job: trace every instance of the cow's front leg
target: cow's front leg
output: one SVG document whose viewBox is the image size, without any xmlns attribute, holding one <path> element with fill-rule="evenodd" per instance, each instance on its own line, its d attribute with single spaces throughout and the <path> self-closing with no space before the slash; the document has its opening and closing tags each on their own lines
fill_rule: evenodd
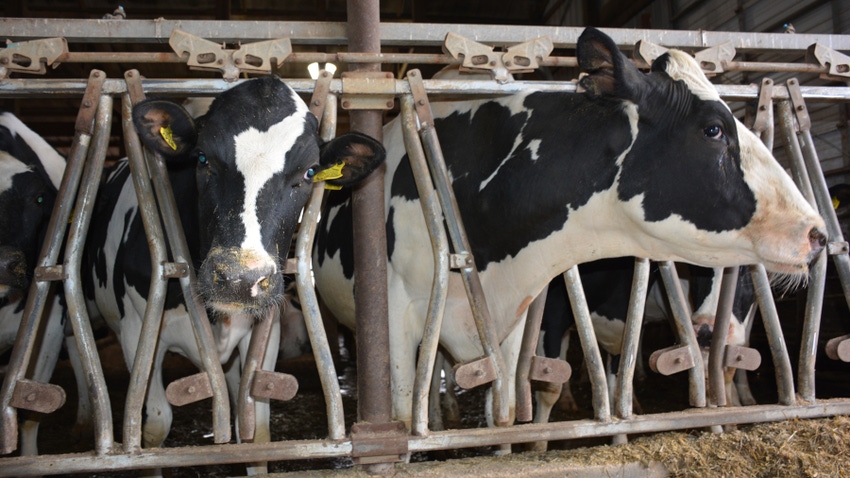
<svg viewBox="0 0 850 478">
<path fill-rule="evenodd" d="M 156 350 L 153 360 L 151 375 L 143 415 L 142 440 L 143 448 L 161 447 L 169 432 L 173 421 L 173 411 L 166 397 L 163 381 L 162 370 L 164 358 L 167 348 L 160 343 Z M 143 470 L 142 475 L 148 477 L 153 476 L 158 477 L 162 476 L 162 469 Z"/>
</svg>

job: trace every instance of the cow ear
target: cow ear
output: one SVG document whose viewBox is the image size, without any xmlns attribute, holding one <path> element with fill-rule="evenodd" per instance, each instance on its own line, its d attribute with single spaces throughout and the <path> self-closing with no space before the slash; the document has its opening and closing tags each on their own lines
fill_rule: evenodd
<svg viewBox="0 0 850 478">
<path fill-rule="evenodd" d="M 321 146 L 321 155 L 320 164 L 322 170 L 315 176 L 319 180 L 324 180 L 330 185 L 338 188 L 351 186 L 362 180 L 383 163 L 386 157 L 386 153 L 382 144 L 373 138 L 364 134 L 356 132 L 351 132 L 340 136 Z"/>
<path fill-rule="evenodd" d="M 580 36 L 577 43 L 577 56 L 580 69 L 587 74 L 580 79 L 580 85 L 591 94 L 595 96 L 609 96 L 621 99 L 630 99 L 634 98 L 637 86 L 643 82 L 643 75 L 628 59 L 619 49 L 611 38 L 599 30 L 592 27 L 587 27 Z"/>
<path fill-rule="evenodd" d="M 194 120 L 188 112 L 180 105 L 172 101 L 156 99 L 149 99 L 136 104 L 133 110 L 133 122 L 136 130 L 144 144 L 153 150 L 167 157 L 176 157 L 184 155 L 195 147 L 197 140 L 197 132 Z"/>
</svg>

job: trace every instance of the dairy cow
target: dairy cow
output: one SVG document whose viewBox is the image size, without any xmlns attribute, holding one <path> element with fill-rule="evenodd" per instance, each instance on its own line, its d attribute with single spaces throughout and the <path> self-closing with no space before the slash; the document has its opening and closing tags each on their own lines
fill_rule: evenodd
<svg viewBox="0 0 850 478">
<path fill-rule="evenodd" d="M 285 297 L 282 269 L 299 216 L 318 173 L 335 164 L 341 176 L 327 181 L 343 187 L 357 182 L 384 160 L 384 147 L 366 135 L 351 133 L 321 145 L 317 135 L 317 121 L 294 91 L 277 78 L 267 77 L 243 82 L 221 94 L 202 117 L 195 119 L 179 104 L 162 100 L 147 100 L 135 106 L 132 119 L 141 138 L 150 147 L 167 157 L 169 174 L 185 235 L 197 271 L 199 292 L 212 320 L 215 343 L 222 363 L 228 361 L 236 349 L 244 357 L 255 320 L 267 320 Z M 107 171 L 97 197 L 94 222 L 88 234 L 83 271 L 92 318 L 102 317 L 117 334 L 128 368 L 133 364 L 151 279 L 149 251 L 126 159 Z M 199 366 L 201 362 L 179 286 L 171 280 L 144 411 L 143 446 L 159 446 L 168 434 L 173 413 L 165 397 L 160 366 L 167 350 L 182 354 Z M 256 441 L 269 441 L 268 401 L 258 400 Z M 279 326 L 275 322 L 262 368 L 272 369 L 278 353 Z"/>
<path fill-rule="evenodd" d="M 826 241 L 823 222 L 761 142 L 736 120 L 692 57 L 674 49 L 658 58 L 647 75 L 638 70 L 603 32 L 588 27 L 577 41 L 577 58 L 584 73 L 578 93 L 529 91 L 501 98 L 432 104 L 436 127 L 473 254 L 508 367 L 508 385 L 512 382 L 527 306 L 551 279 L 576 263 L 627 255 L 716 266 L 760 262 L 772 271 L 788 274 L 806 274 L 809 261 L 821 251 Z M 388 154 L 385 192 L 393 416 L 409 424 L 416 352 L 421 336 L 433 277 L 428 236 L 403 143 L 401 122 L 397 119 L 384 127 L 384 142 Z M 348 196 L 331 196 L 317 239 L 314 267 L 318 290 L 333 314 L 346 326 L 353 326 L 354 316 L 350 205 Z M 483 354 L 459 274 L 452 273 L 440 343 L 459 363 L 475 359 Z"/>
<path fill-rule="evenodd" d="M 617 373 L 631 291 L 634 267 L 634 258 L 624 257 L 599 260 L 580 265 L 579 270 L 595 335 L 601 349 L 608 354 L 605 366 L 610 397 L 614 396 Z M 720 293 L 722 270 L 679 264 L 680 283 L 692 314 L 692 323 L 699 346 L 706 351 L 710 345 Z M 541 327 L 541 353 L 550 358 L 565 357 L 563 344 L 565 335 L 575 323 L 563 277 L 558 275 L 549 285 Z M 748 268 L 741 266 L 726 343 L 733 345 L 746 345 L 748 341 L 747 330 L 754 311 L 755 293 Z M 649 288 L 646 299 L 644 322 L 671 321 L 672 316 L 658 271 L 654 267 L 649 276 Z M 535 422 L 546 422 L 555 403 L 561 396 L 561 386 L 542 382 L 537 394 Z M 732 375 L 727 375 L 727 404 L 742 405 L 736 389 L 732 387 Z"/>
<path fill-rule="evenodd" d="M 48 223 L 65 167 L 65 159 L 41 137 L 9 112 L 1 112 L 0 117 L 0 352 L 4 352 L 13 346 L 22 317 L 29 288 L 47 230 Z M 32 377 L 35 381 L 48 382 L 58 360 L 64 335 L 64 307 L 55 287 L 46 303 L 41 330 L 41 346 L 38 350 Z M 28 415 L 21 428 L 21 453 L 25 455 L 37 454 L 38 421 L 34 415 Z M 78 420 L 88 416 L 88 412 L 78 413 Z M 73 339 L 67 343 L 74 347 Z"/>
</svg>

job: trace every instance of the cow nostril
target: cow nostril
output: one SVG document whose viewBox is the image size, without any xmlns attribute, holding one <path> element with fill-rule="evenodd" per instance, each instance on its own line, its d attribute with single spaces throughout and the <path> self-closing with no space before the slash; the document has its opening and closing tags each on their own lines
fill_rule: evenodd
<svg viewBox="0 0 850 478">
<path fill-rule="evenodd" d="M 259 285 L 261 289 L 266 290 L 269 288 L 269 277 L 265 277 L 258 281 L 258 285 Z"/>
<path fill-rule="evenodd" d="M 816 228 L 812 228 L 809 233 L 810 246 L 813 251 L 817 251 L 822 250 L 826 246 L 827 240 L 826 235 Z"/>
</svg>

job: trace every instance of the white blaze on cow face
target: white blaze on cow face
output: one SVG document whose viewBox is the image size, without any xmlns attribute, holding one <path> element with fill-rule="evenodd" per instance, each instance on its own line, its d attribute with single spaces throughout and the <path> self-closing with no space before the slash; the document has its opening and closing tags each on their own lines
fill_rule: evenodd
<svg viewBox="0 0 850 478">
<path fill-rule="evenodd" d="M 7 153 L 0 151 L 0 193 L 4 192 L 12 188 L 12 180 L 15 175 L 30 171 L 30 168 L 25 164 Z"/>
<path fill-rule="evenodd" d="M 286 166 L 286 155 L 303 133 L 307 124 L 306 117 L 309 111 L 303 101 L 292 91 L 296 111 L 279 123 L 262 132 L 252 127 L 234 137 L 235 151 L 235 164 L 245 179 L 245 199 L 243 211 L 241 215 L 246 235 L 240 247 L 244 250 L 253 251 L 274 264 L 274 262 L 265 251 L 262 241 L 261 228 L 256 209 L 258 196 L 263 188 L 274 175 L 283 171 Z"/>
</svg>

